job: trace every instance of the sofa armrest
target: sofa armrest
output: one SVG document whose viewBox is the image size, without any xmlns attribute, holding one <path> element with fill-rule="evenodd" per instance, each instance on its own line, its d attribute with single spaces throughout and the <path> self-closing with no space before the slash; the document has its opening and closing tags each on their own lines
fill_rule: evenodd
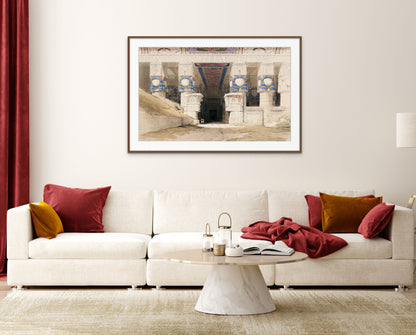
<svg viewBox="0 0 416 335">
<path fill-rule="evenodd" d="M 25 205 L 9 209 L 7 213 L 7 255 L 8 259 L 29 259 L 28 244 L 33 238 L 33 229 L 30 211 L 28 203 Z"/>
<path fill-rule="evenodd" d="M 414 225 L 413 212 L 411 209 L 399 206 L 396 205 L 393 216 L 391 222 L 387 228 L 387 237 L 392 243 L 392 259 L 405 259 L 409 260 L 414 258 L 414 239 L 415 229 Z"/>
</svg>

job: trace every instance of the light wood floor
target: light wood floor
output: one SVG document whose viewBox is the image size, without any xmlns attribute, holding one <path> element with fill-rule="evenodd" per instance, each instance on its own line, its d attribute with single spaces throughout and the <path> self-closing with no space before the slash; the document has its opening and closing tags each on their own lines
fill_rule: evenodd
<svg viewBox="0 0 416 335">
<path fill-rule="evenodd" d="M 12 287 L 8 286 L 6 281 L 0 280 L 0 300 L 4 299 L 8 294 L 12 292 Z M 406 291 L 402 291 L 402 292 L 407 298 L 408 299 L 414 303 L 416 303 L 416 275 L 415 277 L 415 282 L 413 286 L 411 287 Z M 375 290 L 394 291 L 394 287 L 383 288 L 385 287 L 381 288 L 374 287 L 366 288 L 361 287 L 356 289 L 358 289 L 364 290 L 362 289 Z M 37 288 L 35 289 L 49 290 L 53 288 L 51 288 L 46 287 L 44 288 Z M 350 288 L 353 290 L 356 288 Z M 117 289 L 121 289 L 119 288 L 114 288 Z"/>
<path fill-rule="evenodd" d="M 10 291 L 11 293 L 11 287 L 7 285 L 7 282 L 3 280 L 0 280 L 0 300 L 2 300 Z"/>
</svg>

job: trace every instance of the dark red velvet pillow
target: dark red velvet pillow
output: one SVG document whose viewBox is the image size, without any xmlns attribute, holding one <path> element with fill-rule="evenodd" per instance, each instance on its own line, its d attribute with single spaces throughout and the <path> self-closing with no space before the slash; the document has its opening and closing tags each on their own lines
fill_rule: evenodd
<svg viewBox="0 0 416 335">
<path fill-rule="evenodd" d="M 308 207 L 308 211 L 309 225 L 322 231 L 322 226 L 321 213 L 322 209 L 320 197 L 318 196 L 309 195 L 305 195 L 305 197 Z"/>
<path fill-rule="evenodd" d="M 363 219 L 357 231 L 362 234 L 366 238 L 373 238 L 380 234 L 382 231 L 388 224 L 393 216 L 395 205 L 386 205 L 385 203 L 381 203 L 370 210 Z"/>
<path fill-rule="evenodd" d="M 322 231 L 322 209 L 321 200 L 319 196 L 308 195 L 304 195 L 308 206 L 308 211 L 309 225 Z M 365 195 L 367 196 L 363 196 L 360 198 L 374 198 L 374 195 Z"/>
<path fill-rule="evenodd" d="M 107 199 L 111 186 L 91 189 L 70 188 L 51 184 L 47 184 L 44 188 L 43 200 L 47 203 L 56 211 L 62 222 L 65 232 L 104 232 L 104 227 L 102 223 L 103 209 Z"/>
</svg>

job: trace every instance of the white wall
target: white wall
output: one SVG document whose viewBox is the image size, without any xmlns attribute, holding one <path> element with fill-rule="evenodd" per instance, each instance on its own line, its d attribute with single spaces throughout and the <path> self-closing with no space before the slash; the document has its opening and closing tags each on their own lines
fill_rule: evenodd
<svg viewBox="0 0 416 335">
<path fill-rule="evenodd" d="M 404 205 L 409 195 L 416 192 L 416 149 L 396 149 L 395 144 L 395 112 L 416 112 L 416 19 L 416 0 L 327 0 L 205 1 L 70 0 L 30 0 L 30 97 L 31 133 L 31 201 L 41 200 L 44 183 L 56 183 L 69 186 L 87 187 L 103 185 L 132 186 L 139 188 L 231 188 L 320 189 L 337 188 L 360 189 L 373 188 L 388 201 Z M 204 36 L 235 36 L 239 35 L 302 36 L 302 153 L 221 153 L 127 153 L 127 35 L 148 36 Z"/>
</svg>

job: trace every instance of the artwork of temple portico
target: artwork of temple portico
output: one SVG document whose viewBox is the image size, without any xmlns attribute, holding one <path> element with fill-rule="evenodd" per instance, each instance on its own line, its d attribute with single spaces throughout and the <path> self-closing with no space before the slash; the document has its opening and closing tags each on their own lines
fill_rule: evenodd
<svg viewBox="0 0 416 335">
<path fill-rule="evenodd" d="M 157 97 L 170 99 L 180 104 L 184 113 L 199 123 L 215 122 L 228 123 L 234 125 L 257 125 L 269 127 L 274 127 L 283 122 L 290 123 L 290 48 L 139 48 L 139 87 Z"/>
</svg>

